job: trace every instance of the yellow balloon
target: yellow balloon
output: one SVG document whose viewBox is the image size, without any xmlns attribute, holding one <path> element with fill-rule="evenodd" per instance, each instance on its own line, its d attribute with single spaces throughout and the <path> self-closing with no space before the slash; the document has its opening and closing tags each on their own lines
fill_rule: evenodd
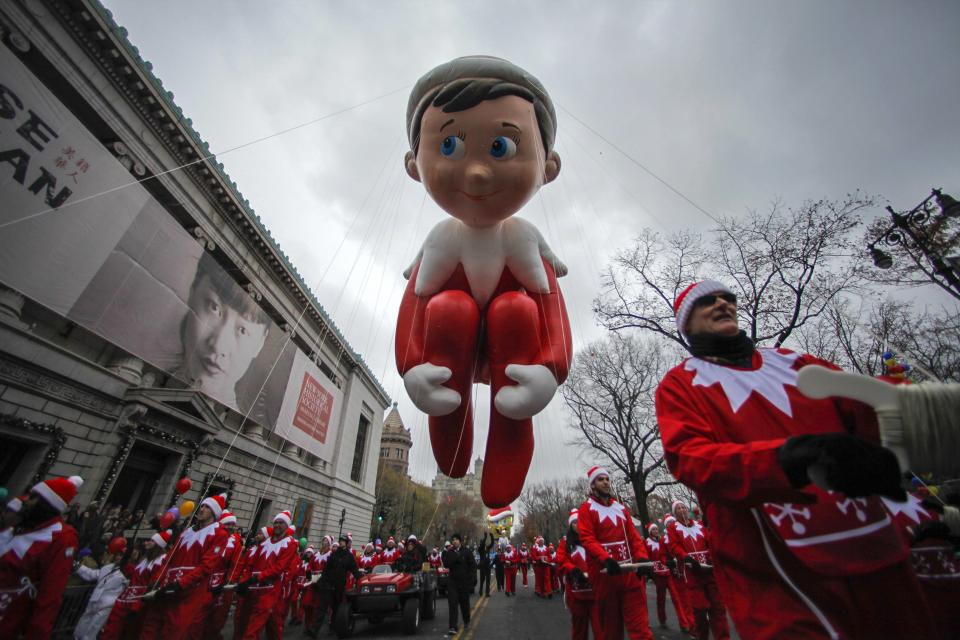
<svg viewBox="0 0 960 640">
<path fill-rule="evenodd" d="M 187 517 L 194 511 L 195 507 L 195 503 L 190 500 L 185 500 L 181 505 L 179 509 L 181 517 Z"/>
<path fill-rule="evenodd" d="M 937 496 L 939 495 L 939 487 L 937 486 L 928 486 L 929 490 L 932 495 Z"/>
</svg>

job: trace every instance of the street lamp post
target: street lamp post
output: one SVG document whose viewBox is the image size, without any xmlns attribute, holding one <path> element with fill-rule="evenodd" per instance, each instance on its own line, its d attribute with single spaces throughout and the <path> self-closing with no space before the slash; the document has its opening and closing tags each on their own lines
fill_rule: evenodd
<svg viewBox="0 0 960 640">
<path fill-rule="evenodd" d="M 938 247 L 935 242 L 937 234 L 943 225 L 953 218 L 960 218 L 960 204 L 954 198 L 938 189 L 933 189 L 930 195 L 910 211 L 902 213 L 895 211 L 889 204 L 886 208 L 892 219 L 892 223 L 867 245 L 875 266 L 881 269 L 890 269 L 894 263 L 892 255 L 878 246 L 882 244 L 890 247 L 899 246 L 908 252 L 919 251 L 932 268 L 932 273 L 943 278 L 955 296 L 960 297 L 960 257 L 943 255 L 952 248 L 952 243 L 945 247 Z M 936 202 L 937 208 L 933 206 L 932 201 Z M 917 259 L 918 266 L 922 266 Z"/>
</svg>

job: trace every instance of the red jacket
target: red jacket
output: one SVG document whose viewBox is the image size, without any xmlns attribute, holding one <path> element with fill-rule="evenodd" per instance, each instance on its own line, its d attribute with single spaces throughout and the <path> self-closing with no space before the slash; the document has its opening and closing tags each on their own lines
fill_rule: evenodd
<svg viewBox="0 0 960 640">
<path fill-rule="evenodd" d="M 707 530 L 700 522 L 693 520 L 684 525 L 678 520 L 668 525 L 670 552 L 677 560 L 680 571 L 686 581 L 691 582 L 697 581 L 699 573 L 685 566 L 684 560 L 689 556 L 701 564 L 712 564 L 710 553 L 709 535 Z"/>
<path fill-rule="evenodd" d="M 654 574 L 666 576 L 670 574 L 670 570 L 666 564 L 668 558 L 667 545 L 662 537 L 656 541 L 651 537 L 646 537 L 645 542 L 650 560 L 654 562 Z"/>
<path fill-rule="evenodd" d="M 399 559 L 400 555 L 399 548 L 395 547 L 392 549 L 384 549 L 380 556 L 380 563 L 385 564 L 393 564 Z"/>
<path fill-rule="evenodd" d="M 0 638 L 19 638 L 21 633 L 28 640 L 48 639 L 58 613 L 74 559 L 78 541 L 76 531 L 58 516 L 16 535 L 10 527 L 0 533 Z"/>
<path fill-rule="evenodd" d="M 724 532 L 712 545 L 720 566 L 727 564 L 747 576 L 772 574 L 771 562 L 762 551 L 766 548 L 760 523 L 769 534 L 771 553 L 791 555 L 812 570 L 827 575 L 862 574 L 904 561 L 908 555 L 878 497 L 855 499 L 809 487 L 800 492 L 792 487 L 778 461 L 778 450 L 791 435 L 852 431 L 867 438 L 878 438 L 874 414 L 863 405 L 844 401 L 814 400 L 802 395 L 796 387 L 797 371 L 808 363 L 837 368 L 823 360 L 782 349 L 757 349 L 749 369 L 726 366 L 691 357 L 667 373 L 656 392 L 656 406 L 668 468 L 678 480 L 696 491 L 714 530 Z"/>
<path fill-rule="evenodd" d="M 549 561 L 549 555 L 548 548 L 544 545 L 533 545 L 530 550 L 530 560 L 534 563 L 541 563 Z"/>
<path fill-rule="evenodd" d="M 198 530 L 189 527 L 181 533 L 169 554 L 169 560 L 158 581 L 161 587 L 177 581 L 183 589 L 190 589 L 205 582 L 221 565 L 221 556 L 227 542 L 227 533 L 216 521 Z"/>
<path fill-rule="evenodd" d="M 236 568 L 241 556 L 243 550 L 241 537 L 238 533 L 228 534 L 228 535 L 221 552 L 219 564 L 211 574 L 209 582 L 210 587 L 213 588 L 231 581 L 235 580 L 236 574 Z"/>
<path fill-rule="evenodd" d="M 590 575 L 598 575 L 605 561 L 611 558 L 621 564 L 646 560 L 648 556 L 645 544 L 637 531 L 627 508 L 613 499 L 609 505 L 604 505 L 591 496 L 580 507 L 578 515 L 578 526 L 581 543 L 586 550 Z"/>
<path fill-rule="evenodd" d="M 568 587 L 565 591 L 567 597 L 580 600 L 594 600 L 592 585 L 590 581 L 585 548 L 578 545 L 572 552 L 568 552 L 567 539 L 561 539 L 556 553 L 558 574 L 564 579 Z M 569 574 L 575 567 L 586 575 L 581 579 L 575 579 Z"/>
<path fill-rule="evenodd" d="M 501 559 L 505 568 L 514 569 L 518 567 L 520 562 L 520 556 L 516 549 L 511 550 L 513 551 L 503 551 Z"/>
<path fill-rule="evenodd" d="M 286 579 L 295 569 L 296 565 L 299 561 L 298 546 L 296 541 L 288 536 L 285 536 L 278 541 L 268 539 L 253 548 L 245 563 L 241 581 L 246 581 L 254 578 L 258 581 L 250 586 L 250 593 L 261 593 L 274 592 L 280 595 L 284 588 Z"/>
<path fill-rule="evenodd" d="M 373 567 L 384 562 L 378 554 L 374 553 L 370 555 L 365 554 L 359 557 L 357 564 L 359 568 L 368 571 L 372 571 Z"/>
</svg>

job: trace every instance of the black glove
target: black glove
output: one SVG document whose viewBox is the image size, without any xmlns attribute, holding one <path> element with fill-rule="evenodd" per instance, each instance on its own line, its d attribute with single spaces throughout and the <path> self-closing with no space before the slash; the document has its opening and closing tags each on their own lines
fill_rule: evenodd
<svg viewBox="0 0 960 640">
<path fill-rule="evenodd" d="M 219 584 L 219 585 L 212 587 L 210 587 L 210 592 L 215 595 L 219 595 L 223 590 L 225 585 L 223 584 Z"/>
<path fill-rule="evenodd" d="M 307 582 L 309 582 L 311 581 L 313 576 L 313 572 L 311 571 L 307 571 L 305 577 Z"/>
<path fill-rule="evenodd" d="M 927 521 L 918 525 L 914 530 L 914 534 L 913 545 L 925 540 L 932 539 L 937 539 L 946 541 L 951 540 L 951 532 L 949 526 L 945 523 L 941 521 Z"/>
<path fill-rule="evenodd" d="M 575 567 L 568 572 L 568 574 L 572 580 L 578 582 L 584 580 L 584 575 L 582 570 L 576 567 Z"/>
<path fill-rule="evenodd" d="M 700 573 L 702 570 L 702 566 L 700 562 L 696 558 L 692 556 L 686 556 L 684 559 L 685 564 L 691 567 L 694 573 Z"/>
<path fill-rule="evenodd" d="M 650 577 L 654 576 L 654 570 L 652 564 L 647 566 L 642 566 L 636 569 L 636 575 L 639 577 Z"/>
<path fill-rule="evenodd" d="M 670 569 L 676 569 L 677 565 L 676 559 L 672 558 L 669 558 L 665 563 L 666 566 Z"/>
<path fill-rule="evenodd" d="M 609 575 L 619 575 L 621 572 L 621 567 L 615 560 L 611 558 L 607 558 L 604 562 L 604 567 Z"/>
<path fill-rule="evenodd" d="M 829 488 L 851 497 L 862 497 L 876 494 L 899 501 L 907 499 L 901 484 L 901 474 L 897 460 L 893 452 L 879 445 L 846 433 L 825 434 L 790 437 L 779 449 L 778 458 L 781 466 L 793 486 L 798 489 L 810 484 L 809 469 L 816 464 L 824 470 L 824 479 Z"/>
<path fill-rule="evenodd" d="M 163 596 L 174 596 L 178 594 L 182 591 L 182 587 L 179 582 L 174 581 L 163 588 L 161 592 Z"/>
<path fill-rule="evenodd" d="M 248 579 L 248 580 L 237 583 L 235 590 L 236 593 L 241 594 L 246 594 L 249 590 L 250 585 L 253 579 Z"/>
</svg>

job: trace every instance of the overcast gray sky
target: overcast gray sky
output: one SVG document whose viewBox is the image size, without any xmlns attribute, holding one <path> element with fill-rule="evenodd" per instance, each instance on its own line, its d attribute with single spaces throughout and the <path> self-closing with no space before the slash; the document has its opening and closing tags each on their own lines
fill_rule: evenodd
<svg viewBox="0 0 960 640">
<path fill-rule="evenodd" d="M 409 88 L 427 69 L 459 55 L 486 54 L 508 58 L 537 76 L 551 93 L 559 112 L 558 150 L 563 160 L 563 172 L 519 214 L 535 222 L 572 272 L 561 281 L 568 302 L 576 347 L 602 336 L 589 311 L 604 264 L 644 225 L 668 230 L 711 225 L 705 216 L 654 180 L 575 120 L 583 121 L 713 214 L 738 215 L 778 198 L 791 205 L 809 198 L 836 198 L 857 188 L 888 199 L 897 209 L 909 209 L 936 187 L 958 193 L 960 5 L 952 1 L 658 2 L 227 2 L 103 0 L 213 150 L 221 150 L 389 94 L 362 107 L 221 157 L 229 174 L 343 331 L 400 405 L 401 416 L 414 433 L 412 473 L 426 482 L 436 473 L 423 419 L 407 399 L 393 363 L 392 336 L 403 280 L 401 275 L 430 227 L 445 216 L 403 172 L 405 105 Z M 570 438 L 569 420 L 559 396 L 535 421 L 537 448 L 528 482 L 579 475 L 592 463 L 563 444 Z M 480 411 L 473 455 L 483 454 L 486 411 Z M 479 407 L 490 403 L 484 387 L 477 396 Z"/>
</svg>

